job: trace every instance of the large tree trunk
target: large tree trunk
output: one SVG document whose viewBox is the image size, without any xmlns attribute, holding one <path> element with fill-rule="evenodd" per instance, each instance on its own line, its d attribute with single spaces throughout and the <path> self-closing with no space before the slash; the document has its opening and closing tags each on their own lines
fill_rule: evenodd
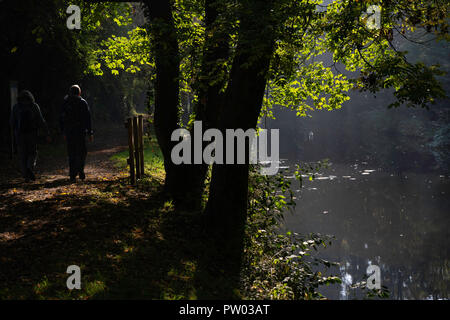
<svg viewBox="0 0 450 320">
<path fill-rule="evenodd" d="M 179 80 L 180 73 L 179 69 L 180 63 L 180 59 L 176 31 L 172 15 L 172 8 L 171 1 L 168 0 L 164 1 L 146 1 L 147 7 L 146 13 L 150 19 L 151 32 L 153 36 L 152 50 L 154 51 L 156 68 L 155 99 L 154 124 L 156 136 L 164 158 L 164 165 L 166 174 L 165 183 L 165 188 L 168 193 L 174 193 L 176 187 L 180 182 L 176 173 L 176 168 L 171 159 L 171 151 L 174 145 L 171 139 L 171 135 L 174 130 L 178 128 Z"/>
<path fill-rule="evenodd" d="M 174 165 L 171 159 L 171 152 L 177 141 L 171 141 L 172 132 L 179 127 L 179 118 L 178 113 L 179 97 L 180 60 L 177 36 L 172 13 L 172 1 L 146 1 L 148 8 L 146 13 L 150 20 L 151 32 L 153 36 L 152 49 L 155 55 L 156 73 L 154 123 L 156 136 L 164 158 L 165 177 L 164 190 L 175 202 L 176 206 L 192 209 L 200 207 L 201 197 L 206 169 L 203 174 L 203 178 L 199 177 L 199 165 Z"/>
<path fill-rule="evenodd" d="M 200 79 L 208 79 L 208 75 L 223 71 L 217 68 L 217 61 L 229 58 L 229 35 L 215 25 L 218 13 L 214 0 L 206 1 L 206 25 L 207 33 L 201 73 L 198 90 L 200 102 L 196 109 L 197 119 L 203 121 L 203 129 L 217 127 L 225 134 L 225 129 L 243 129 L 256 128 L 258 117 L 260 113 L 266 82 L 266 78 L 273 52 L 275 33 L 274 23 L 279 23 L 271 20 L 272 1 L 255 0 L 244 2 L 240 23 L 239 38 L 229 79 L 221 79 L 229 82 L 224 95 L 219 92 L 224 83 L 218 82 L 213 85 Z M 171 160 L 171 151 L 175 143 L 170 141 L 171 134 L 178 126 L 179 65 L 180 61 L 174 23 L 172 18 L 170 1 L 158 2 L 147 1 L 150 8 L 149 15 L 152 22 L 154 39 L 154 50 L 156 58 L 157 79 L 155 89 L 155 129 L 165 162 L 166 177 L 165 188 L 177 200 L 182 202 L 191 197 L 196 205 L 201 199 L 207 165 L 185 165 L 175 166 Z M 213 235 L 213 244 L 217 245 L 215 252 L 219 255 L 210 259 L 218 259 L 230 280 L 230 289 L 237 286 L 240 271 L 244 232 L 247 215 L 248 180 L 249 169 L 247 144 L 247 164 L 214 165 L 209 198 L 205 212 L 207 230 Z"/>
<path fill-rule="evenodd" d="M 195 119 L 202 122 L 202 127 L 201 136 L 208 128 L 217 128 L 220 111 L 223 107 L 224 95 L 221 91 L 226 81 L 226 67 L 220 62 L 229 59 L 229 45 L 230 37 L 228 25 L 230 22 L 218 20 L 220 9 L 218 1 L 214 0 L 205 0 L 205 44 L 203 50 L 202 65 L 198 79 L 194 84 L 194 88 L 198 93 L 199 101 L 195 107 Z M 192 148 L 191 153 L 192 157 L 190 165 L 183 165 L 179 166 L 178 175 L 183 177 L 184 183 L 179 185 L 184 188 L 180 191 L 180 197 L 178 203 L 182 202 L 182 207 L 192 210 L 196 210 L 200 209 L 204 191 L 205 191 L 205 180 L 209 165 L 204 163 L 198 164 L 193 163 L 194 152 L 192 143 Z M 211 75 L 216 76 L 215 81 L 211 82 Z M 202 142 L 202 150 L 206 146 L 207 142 Z M 191 130 L 191 138 L 194 134 Z"/>
<path fill-rule="evenodd" d="M 241 128 L 245 131 L 250 128 L 256 128 L 258 119 L 261 109 L 266 80 L 274 45 L 274 28 L 260 17 L 269 17 L 270 5 L 264 1 L 252 1 L 251 6 L 252 11 L 245 15 L 241 23 L 237 49 L 226 93 L 226 104 L 220 120 L 220 128 L 223 132 L 227 129 L 234 129 Z M 243 250 L 243 241 L 245 224 L 247 217 L 248 178 L 249 171 L 248 158 L 248 142 L 246 164 L 238 165 L 214 164 L 209 198 L 206 210 L 207 228 L 212 232 L 215 242 L 219 246 L 222 260 L 227 262 L 226 268 L 229 278 L 237 284 L 241 263 L 241 257 Z"/>
<path fill-rule="evenodd" d="M 245 130 L 256 127 L 264 93 L 267 73 L 273 51 L 274 40 L 274 28 L 271 21 L 260 17 L 270 17 L 270 2 L 259 0 L 253 0 L 245 3 L 239 31 L 239 39 L 227 88 L 224 98 L 220 93 L 221 84 L 203 86 L 200 91 L 200 101 L 197 118 L 204 121 L 204 128 L 217 127 L 224 133 L 227 128 Z M 165 160 L 166 179 L 165 184 L 166 189 L 176 200 L 183 201 L 191 194 L 194 201 L 200 200 L 206 166 L 185 165 L 175 166 L 171 160 L 171 151 L 175 143 L 170 141 L 171 134 L 178 126 L 179 63 L 178 44 L 169 1 L 154 3 L 149 1 L 149 14 L 153 29 L 157 76 L 155 88 L 155 132 Z M 232 282 L 237 281 L 240 269 L 244 230 L 247 216 L 248 174 L 249 167 L 247 154 L 247 164 L 239 165 L 214 165 L 209 199 L 206 210 L 207 229 L 214 235 L 221 261 L 228 262 L 223 266 Z M 202 73 L 206 75 L 218 71 L 213 69 L 218 59 L 226 58 L 228 54 L 228 39 L 221 40 L 223 35 L 217 30 L 207 37 Z M 207 23 L 211 28 L 217 16 L 217 11 L 207 2 Z"/>
</svg>

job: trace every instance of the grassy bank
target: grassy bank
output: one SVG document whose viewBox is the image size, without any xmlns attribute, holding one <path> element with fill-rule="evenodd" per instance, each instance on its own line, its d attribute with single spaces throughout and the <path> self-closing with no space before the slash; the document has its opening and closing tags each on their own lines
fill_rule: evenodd
<svg viewBox="0 0 450 320">
<path fill-rule="evenodd" d="M 156 140 L 155 136 L 144 136 L 144 168 L 146 176 L 152 179 L 163 180 L 165 175 L 163 157 Z M 123 151 L 112 156 L 111 160 L 115 162 L 116 166 L 121 169 L 126 170 L 128 165 L 127 160 L 129 156 L 129 151 Z"/>
</svg>

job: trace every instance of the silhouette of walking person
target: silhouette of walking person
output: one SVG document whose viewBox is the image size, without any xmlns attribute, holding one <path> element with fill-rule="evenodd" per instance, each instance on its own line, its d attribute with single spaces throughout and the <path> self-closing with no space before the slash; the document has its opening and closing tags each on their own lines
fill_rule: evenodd
<svg viewBox="0 0 450 320">
<path fill-rule="evenodd" d="M 69 174 L 71 182 L 75 182 L 78 175 L 81 180 L 85 180 L 85 174 L 84 170 L 87 153 L 86 144 L 86 135 L 90 136 L 88 141 L 93 142 L 93 135 L 91 119 L 91 115 L 88 103 L 81 96 L 81 88 L 77 85 L 72 85 L 69 90 L 69 94 L 65 97 L 63 105 L 61 109 L 60 118 L 60 127 L 66 141 L 69 161 Z"/>
<path fill-rule="evenodd" d="M 10 121 L 11 127 L 13 131 L 19 157 L 20 169 L 23 176 L 26 182 L 32 181 L 36 180 L 34 171 L 36 165 L 38 149 L 37 148 L 38 134 L 39 128 L 43 128 L 46 132 L 47 136 L 47 141 L 50 142 L 49 130 L 45 120 L 42 115 L 39 105 L 35 101 L 34 97 L 31 92 L 27 90 L 24 90 L 19 93 L 17 104 L 13 106 Z"/>
</svg>

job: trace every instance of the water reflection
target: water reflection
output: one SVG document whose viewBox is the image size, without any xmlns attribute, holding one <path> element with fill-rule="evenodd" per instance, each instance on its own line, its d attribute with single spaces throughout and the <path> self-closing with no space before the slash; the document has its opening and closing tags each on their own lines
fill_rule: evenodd
<svg viewBox="0 0 450 320">
<path fill-rule="evenodd" d="M 340 262 L 341 267 L 332 271 L 340 274 L 344 281 L 340 286 L 328 287 L 321 290 L 324 295 L 333 299 L 351 299 L 364 297 L 350 289 L 351 284 L 363 279 L 367 266 L 373 263 L 381 268 L 381 284 L 389 289 L 392 299 L 449 299 L 448 290 L 450 280 L 449 271 L 448 229 L 450 208 L 447 194 L 450 184 L 450 178 L 442 175 L 405 172 L 399 175 L 373 168 L 366 161 L 350 165 L 334 163 L 312 181 L 304 180 L 302 189 L 294 185 L 296 192 L 296 215 L 286 215 L 285 228 L 295 232 L 304 233 L 315 232 L 334 235 L 336 239 L 331 246 L 322 251 L 322 258 Z M 287 160 L 283 165 L 290 165 Z M 293 176 L 288 172 L 287 177 Z"/>
</svg>

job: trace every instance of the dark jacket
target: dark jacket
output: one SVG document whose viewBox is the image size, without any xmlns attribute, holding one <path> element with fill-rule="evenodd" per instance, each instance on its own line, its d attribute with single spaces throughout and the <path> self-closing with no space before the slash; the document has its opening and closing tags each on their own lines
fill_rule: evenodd
<svg viewBox="0 0 450 320">
<path fill-rule="evenodd" d="M 26 91 L 21 94 L 18 99 L 18 103 L 15 105 L 13 107 L 10 119 L 10 124 L 16 137 L 21 134 L 32 134 L 37 135 L 39 128 L 43 128 L 47 135 L 49 134 L 48 127 L 46 122 L 42 115 L 39 105 L 35 101 L 33 96 L 30 92 Z"/>
<path fill-rule="evenodd" d="M 60 117 L 60 127 L 61 131 L 64 135 L 79 134 L 93 134 L 92 129 L 91 116 L 90 109 L 87 102 L 82 98 L 78 96 L 71 95 L 65 97 L 64 102 L 61 108 Z"/>
</svg>

